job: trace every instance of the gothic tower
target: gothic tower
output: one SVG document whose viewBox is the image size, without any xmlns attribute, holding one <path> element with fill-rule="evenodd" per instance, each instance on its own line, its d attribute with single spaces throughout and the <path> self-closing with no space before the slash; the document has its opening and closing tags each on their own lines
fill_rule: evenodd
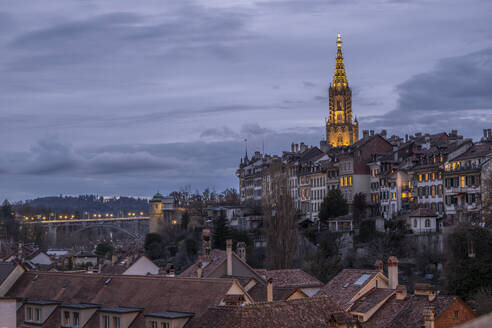
<svg viewBox="0 0 492 328">
<path fill-rule="evenodd" d="M 357 119 L 352 120 L 352 103 L 351 90 L 348 84 L 341 47 L 342 45 L 341 36 L 339 32 L 337 42 L 337 54 L 333 82 L 329 88 L 329 118 L 326 124 L 326 136 L 327 142 L 334 147 L 347 146 L 355 143 L 358 139 L 358 123 Z"/>
</svg>

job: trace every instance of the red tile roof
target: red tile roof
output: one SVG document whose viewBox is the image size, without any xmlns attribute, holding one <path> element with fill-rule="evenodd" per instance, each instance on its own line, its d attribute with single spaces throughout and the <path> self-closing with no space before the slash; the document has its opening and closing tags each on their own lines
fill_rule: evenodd
<svg viewBox="0 0 492 328">
<path fill-rule="evenodd" d="M 333 300 L 344 309 L 348 309 L 352 304 L 350 303 L 351 299 L 375 277 L 380 272 L 376 270 L 352 269 L 344 269 L 325 285 L 315 296 L 327 296 Z"/>
<path fill-rule="evenodd" d="M 273 285 L 277 287 L 320 287 L 324 284 L 314 277 L 300 269 L 292 269 L 274 270 L 256 269 L 255 271 L 266 280 L 273 278 Z"/>
<path fill-rule="evenodd" d="M 202 279 L 171 277 L 91 274 L 69 273 L 39 272 L 30 271 L 24 273 L 7 293 L 8 297 L 22 298 L 36 300 L 56 300 L 68 304 L 88 303 L 99 304 L 104 307 L 116 307 L 120 306 L 144 308 L 144 313 L 149 313 L 165 311 L 191 312 L 198 316 L 204 313 L 209 306 L 219 305 L 222 300 L 232 285 L 234 280 L 228 279 Z M 137 318 L 136 327 L 143 327 L 143 314 Z"/>
<path fill-rule="evenodd" d="M 291 328 L 306 327 L 310 328 L 319 327 L 326 327 L 332 324 L 348 324 L 350 328 L 355 324 L 353 319 L 348 313 L 344 312 L 332 301 L 327 297 L 315 297 L 288 301 L 284 301 L 254 304 L 240 307 L 213 307 L 199 320 L 194 321 L 190 326 L 193 328 L 227 328 L 274 327 Z"/>
<path fill-rule="evenodd" d="M 351 312 L 366 313 L 391 295 L 395 292 L 393 289 L 385 288 L 374 288 L 357 300 L 354 304 L 350 309 Z"/>
<path fill-rule="evenodd" d="M 429 301 L 428 296 L 422 295 L 409 295 L 403 300 L 397 300 L 395 295 L 392 295 L 385 303 L 368 321 L 363 324 L 363 328 L 406 328 L 423 327 L 423 312 L 425 307 L 433 306 L 435 309 L 435 317 L 438 318 L 445 309 L 457 299 L 455 296 L 437 296 L 433 302 Z"/>
</svg>

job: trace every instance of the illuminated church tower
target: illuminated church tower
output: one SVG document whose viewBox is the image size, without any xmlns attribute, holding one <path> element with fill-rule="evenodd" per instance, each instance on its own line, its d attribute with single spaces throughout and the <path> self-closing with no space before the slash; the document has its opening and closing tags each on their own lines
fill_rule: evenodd
<svg viewBox="0 0 492 328">
<path fill-rule="evenodd" d="M 334 147 L 347 146 L 355 143 L 358 139 L 358 122 L 356 118 L 352 121 L 352 104 L 351 89 L 349 88 L 341 49 L 342 43 L 340 34 L 338 34 L 336 63 L 333 81 L 329 88 L 329 118 L 326 124 L 326 135 L 327 143 Z"/>
</svg>

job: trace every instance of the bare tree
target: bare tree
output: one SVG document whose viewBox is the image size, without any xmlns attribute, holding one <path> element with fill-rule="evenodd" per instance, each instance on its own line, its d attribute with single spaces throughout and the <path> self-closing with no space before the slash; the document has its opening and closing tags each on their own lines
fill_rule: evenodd
<svg viewBox="0 0 492 328">
<path fill-rule="evenodd" d="M 296 213 L 293 201 L 288 191 L 288 180 L 287 173 L 281 162 L 272 164 L 264 177 L 263 194 L 264 220 L 264 229 L 267 243 L 265 263 L 268 269 L 283 269 L 291 267 L 295 253 L 297 238 Z"/>
</svg>

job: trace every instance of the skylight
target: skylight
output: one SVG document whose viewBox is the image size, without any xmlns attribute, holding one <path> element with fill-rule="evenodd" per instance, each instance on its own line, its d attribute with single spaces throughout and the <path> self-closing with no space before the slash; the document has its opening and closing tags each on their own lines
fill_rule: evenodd
<svg viewBox="0 0 492 328">
<path fill-rule="evenodd" d="M 354 285 L 361 285 L 372 275 L 368 274 L 363 274 L 357 279 L 358 280 L 354 282 Z"/>
</svg>

